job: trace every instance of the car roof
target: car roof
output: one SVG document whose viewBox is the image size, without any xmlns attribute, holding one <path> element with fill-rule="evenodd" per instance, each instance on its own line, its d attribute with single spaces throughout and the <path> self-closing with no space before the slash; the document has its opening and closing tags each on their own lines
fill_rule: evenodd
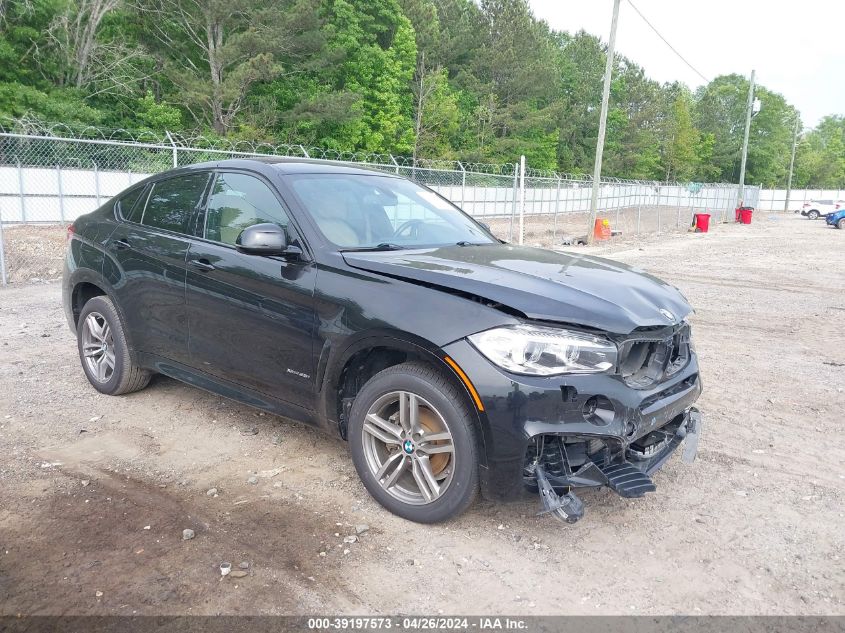
<svg viewBox="0 0 845 633">
<path fill-rule="evenodd" d="M 339 174 L 378 175 L 395 177 L 395 175 L 376 168 L 370 168 L 354 166 L 349 164 L 335 161 L 273 156 L 260 157 L 238 158 L 196 164 L 189 167 L 194 169 L 221 168 L 245 168 L 261 166 L 268 166 L 283 174 Z"/>
</svg>

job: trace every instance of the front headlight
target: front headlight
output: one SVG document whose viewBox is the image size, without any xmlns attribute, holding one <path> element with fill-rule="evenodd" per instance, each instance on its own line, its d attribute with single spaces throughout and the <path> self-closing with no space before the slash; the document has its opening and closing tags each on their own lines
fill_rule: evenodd
<svg viewBox="0 0 845 633">
<path fill-rule="evenodd" d="M 468 336 L 470 342 L 487 358 L 496 365 L 513 373 L 531 375 L 580 374 L 605 372 L 614 368 L 617 360 L 617 347 L 609 340 L 579 332 L 551 327 L 520 325 L 516 326 L 496 328 Z"/>
</svg>

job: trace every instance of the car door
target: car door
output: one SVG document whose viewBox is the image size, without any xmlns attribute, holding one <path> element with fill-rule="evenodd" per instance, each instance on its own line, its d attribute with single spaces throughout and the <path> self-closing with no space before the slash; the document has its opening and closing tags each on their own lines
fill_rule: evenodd
<svg viewBox="0 0 845 633">
<path fill-rule="evenodd" d="M 315 364 L 312 343 L 315 327 L 314 295 L 316 268 L 307 258 L 292 259 L 244 254 L 235 249 L 238 234 L 249 225 L 270 222 L 287 229 L 289 243 L 302 243 L 282 202 L 272 185 L 255 174 L 235 171 L 222 171 L 215 174 L 204 216 L 188 252 L 187 300 L 192 364 L 202 371 L 310 410 L 314 408 Z"/>
<path fill-rule="evenodd" d="M 185 297 L 186 258 L 190 241 L 187 232 L 188 224 L 197 212 L 211 175 L 209 171 L 197 171 L 153 182 L 110 237 L 106 245 L 110 255 L 109 266 L 114 266 L 115 270 L 105 270 L 106 276 L 114 279 L 114 291 L 127 323 L 132 342 L 136 350 L 179 362 L 188 362 L 188 324 Z"/>
</svg>

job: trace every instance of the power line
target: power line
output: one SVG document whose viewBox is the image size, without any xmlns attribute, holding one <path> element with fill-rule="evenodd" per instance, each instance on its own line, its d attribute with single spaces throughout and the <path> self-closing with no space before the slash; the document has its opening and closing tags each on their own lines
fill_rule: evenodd
<svg viewBox="0 0 845 633">
<path fill-rule="evenodd" d="M 652 30 L 684 63 L 707 83 L 711 80 L 706 77 L 681 55 L 651 23 L 633 3 L 631 0 L 628 0 L 628 2 L 634 10 L 640 17 Z"/>
</svg>

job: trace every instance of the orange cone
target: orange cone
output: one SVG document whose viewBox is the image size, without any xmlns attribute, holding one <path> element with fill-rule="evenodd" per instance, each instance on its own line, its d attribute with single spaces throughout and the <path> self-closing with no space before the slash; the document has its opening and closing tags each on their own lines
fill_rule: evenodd
<svg viewBox="0 0 845 633">
<path fill-rule="evenodd" d="M 597 218 L 595 222 L 594 229 L 594 240 L 608 240 L 611 236 L 611 229 L 609 221 L 606 219 L 601 218 Z"/>
</svg>

